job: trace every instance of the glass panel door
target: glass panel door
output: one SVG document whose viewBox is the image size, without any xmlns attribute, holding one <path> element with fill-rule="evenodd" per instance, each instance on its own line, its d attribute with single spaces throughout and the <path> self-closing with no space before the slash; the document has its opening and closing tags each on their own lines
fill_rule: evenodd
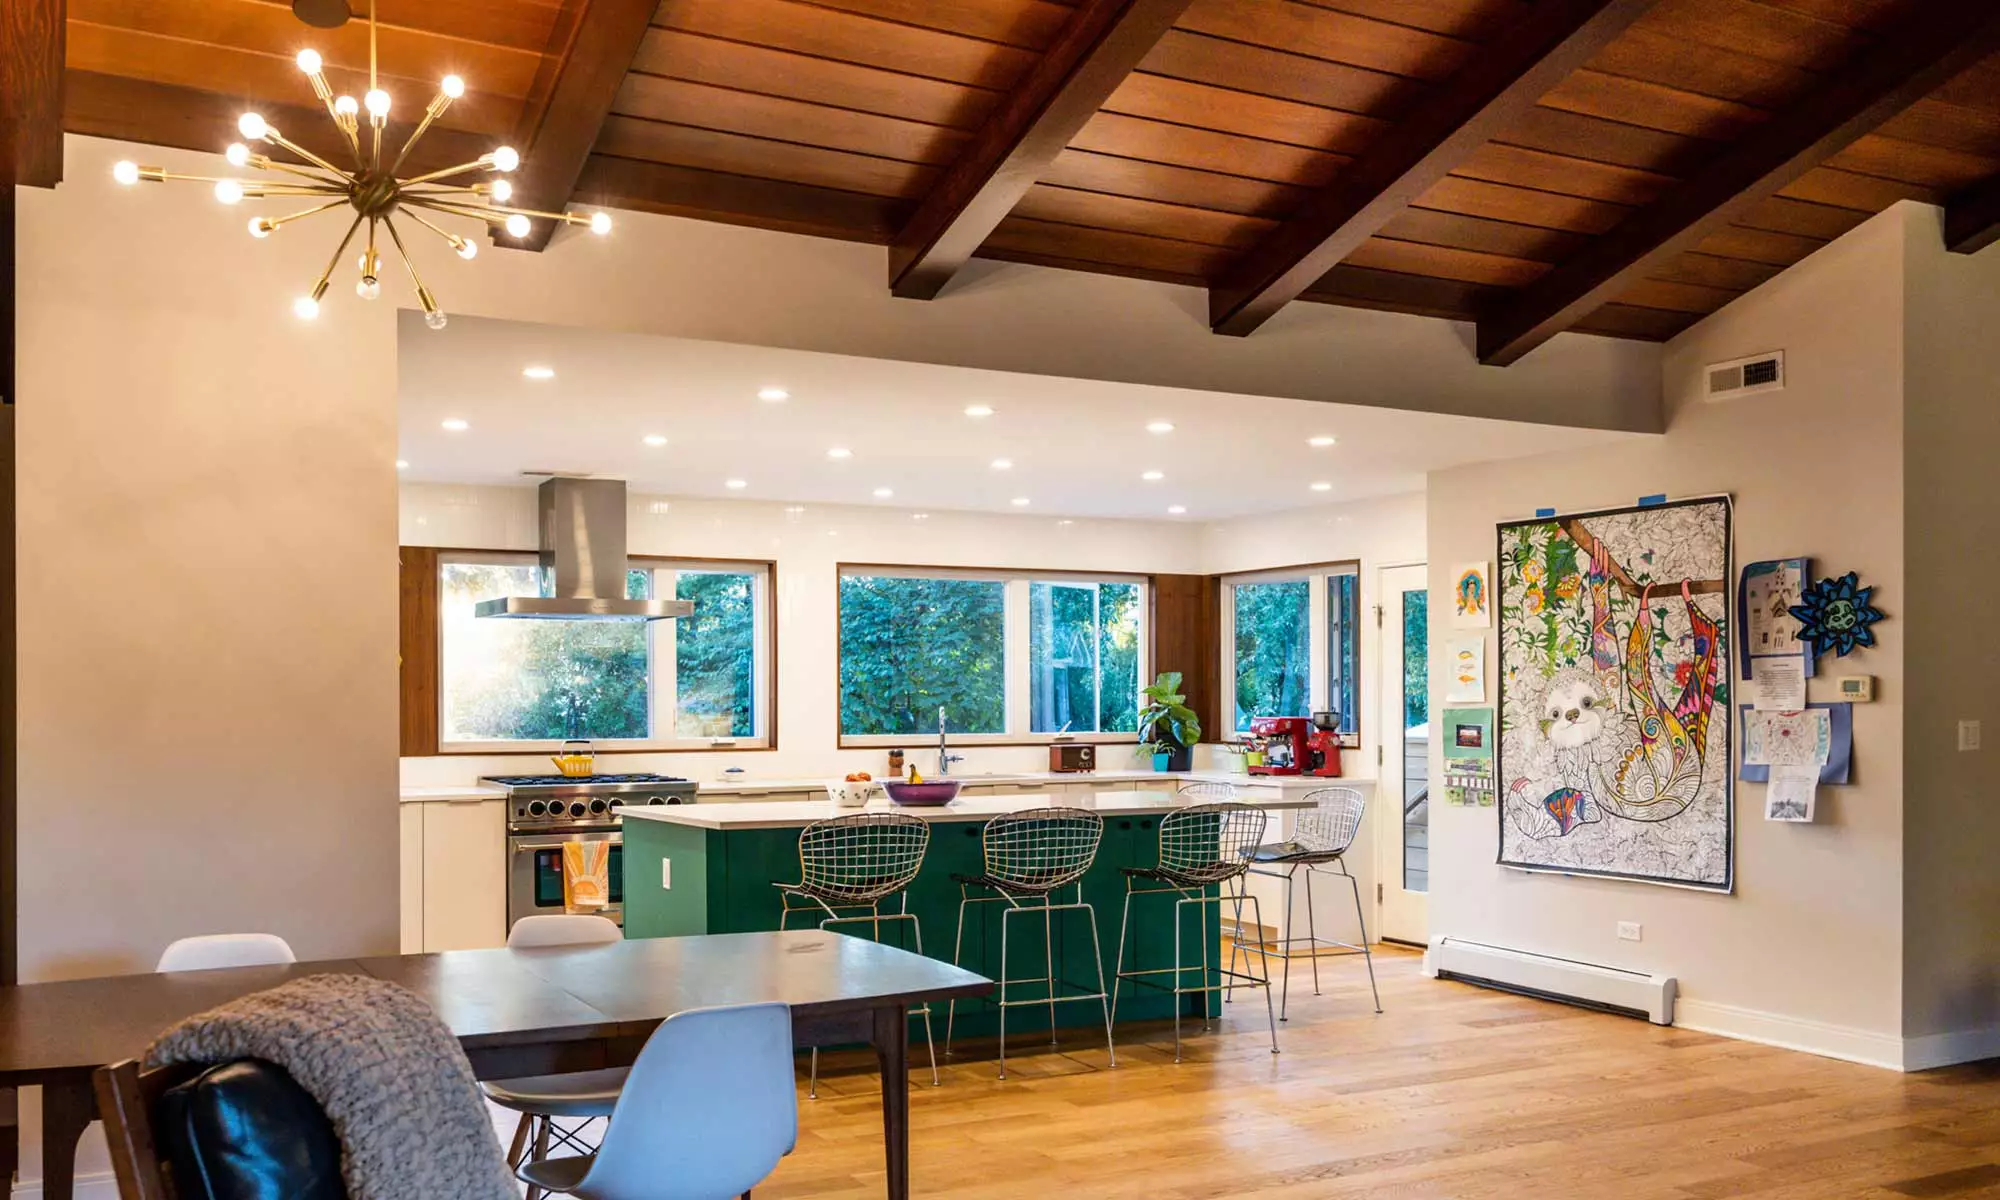
<svg viewBox="0 0 2000 1200">
<path fill-rule="evenodd" d="M 1382 680 L 1380 707 L 1381 767 L 1378 777 L 1377 817 L 1382 887 L 1381 937 L 1420 944 L 1427 940 L 1426 896 L 1429 886 L 1429 744 L 1430 726 L 1427 580 L 1424 566 L 1385 568 L 1381 586 Z"/>
</svg>

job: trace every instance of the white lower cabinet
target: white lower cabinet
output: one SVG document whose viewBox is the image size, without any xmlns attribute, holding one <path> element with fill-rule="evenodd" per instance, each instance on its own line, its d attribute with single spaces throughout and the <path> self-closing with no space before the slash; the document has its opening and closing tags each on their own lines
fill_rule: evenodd
<svg viewBox="0 0 2000 1200">
<path fill-rule="evenodd" d="M 424 805 L 417 803 L 400 803 L 400 949 L 403 954 L 421 953 L 424 949 Z"/>
<path fill-rule="evenodd" d="M 403 806 L 422 810 L 420 910 L 423 952 L 498 947 L 506 941 L 506 801 L 493 799 L 469 802 L 433 802 Z M 407 910 L 404 916 L 405 938 L 411 925 Z M 407 905 L 408 864 L 406 851 L 405 872 Z M 411 825 L 405 820 L 406 836 Z"/>
</svg>

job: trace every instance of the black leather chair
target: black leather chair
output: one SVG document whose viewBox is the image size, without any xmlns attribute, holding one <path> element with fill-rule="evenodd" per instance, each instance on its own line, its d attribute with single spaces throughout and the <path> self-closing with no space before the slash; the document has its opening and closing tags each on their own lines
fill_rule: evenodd
<svg viewBox="0 0 2000 1200">
<path fill-rule="evenodd" d="M 142 1071 L 134 1061 L 100 1069 L 95 1079 L 121 1196 L 128 1200 L 348 1200 L 341 1174 L 341 1150 L 324 1110 L 280 1067 L 260 1060 L 248 1059 L 219 1065 Z"/>
</svg>

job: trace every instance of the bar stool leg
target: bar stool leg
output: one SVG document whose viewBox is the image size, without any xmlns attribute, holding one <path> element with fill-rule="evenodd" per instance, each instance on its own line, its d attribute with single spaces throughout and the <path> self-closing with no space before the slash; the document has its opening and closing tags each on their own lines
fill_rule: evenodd
<svg viewBox="0 0 2000 1200">
<path fill-rule="evenodd" d="M 1234 930 L 1229 970 L 1230 976 L 1224 991 L 1225 1003 L 1233 1003 L 1234 978 L 1239 950 L 1247 957 L 1248 951 L 1244 950 L 1242 944 L 1243 929 L 1242 910 L 1244 883 L 1239 879 L 1233 895 L 1235 908 L 1234 917 Z"/>
<path fill-rule="evenodd" d="M 1045 933 L 1045 962 L 1048 972 L 1048 1012 L 1050 1043 L 1051 1048 L 1057 1047 L 1056 993 L 1056 959 L 1053 932 L 1052 911 L 1048 906 L 1052 898 L 1044 896 L 1043 910 Z"/>
<path fill-rule="evenodd" d="M 1276 1025 L 1277 1021 L 1270 994 L 1268 973 L 1268 960 L 1265 960 L 1261 973 L 1263 990 L 1266 997 L 1267 1013 L 1272 1042 L 1272 1051 L 1274 1055 L 1279 1053 Z M 1261 928 L 1261 914 L 1259 901 L 1255 895 L 1248 895 L 1248 899 L 1252 906 L 1255 916 Z"/>
<path fill-rule="evenodd" d="M 922 1011 L 925 1033 L 926 1046 L 935 1088 L 942 1085 L 939 1072 L 931 1016 L 931 1006 L 927 1001 Z M 920 920 L 907 912 L 907 893 L 903 893 L 901 900 L 900 917 L 908 919 L 912 927 L 915 952 L 920 956 L 924 955 Z"/>
<path fill-rule="evenodd" d="M 1206 938 L 1205 911 L 1202 902 L 1197 902 L 1194 910 L 1197 917 L 1197 942 L 1201 951 L 1199 986 L 1205 990 L 1207 986 L 1208 955 L 1209 945 Z M 1198 993 L 1202 1005 L 1203 1029 L 1206 1033 L 1211 1028 L 1210 993 L 1204 990 Z M 1218 903 L 1218 925 L 1219 923 L 1220 907 Z M 1219 945 L 1216 953 L 1219 960 Z"/>
<path fill-rule="evenodd" d="M 1306 873 L 1306 891 L 1308 910 L 1309 939 L 1309 950 L 1311 954 L 1314 996 L 1322 995 L 1317 963 L 1319 941 L 1316 935 L 1315 917 L 1313 910 L 1312 879 L 1314 872 L 1309 864 L 1305 869 Z"/>
<path fill-rule="evenodd" d="M 1092 961 L 1096 968 L 1101 1003 L 1103 1007 L 1110 1067 L 1116 1068 L 1115 1044 L 1113 1036 L 1112 1003 L 1105 984 L 1105 978 L 1102 970 L 1101 949 L 1093 907 L 1081 903 L 1081 886 L 1079 882 L 1078 889 L 1079 903 L 1090 929 L 1092 941 Z"/>
<path fill-rule="evenodd" d="M 1130 880 L 1128 878 L 1126 895 L 1124 899 L 1121 914 L 1121 924 L 1117 958 L 1115 963 L 1110 1006 L 1111 1015 L 1115 1018 L 1119 990 L 1124 976 L 1124 957 L 1132 895 Z"/>
<path fill-rule="evenodd" d="M 969 900 L 966 888 L 961 884 L 961 902 L 958 915 L 957 932 L 955 937 L 953 961 L 954 965 L 962 965 L 962 944 L 966 912 Z M 947 1037 L 945 1047 L 945 1056 L 951 1058 L 955 1020 L 956 998 L 948 1002 Z"/>
<path fill-rule="evenodd" d="M 1182 907 L 1186 902 L 1185 898 L 1177 898 L 1174 902 L 1173 914 L 1174 924 L 1173 995 L 1175 1050 L 1175 1064 L 1182 1062 L 1182 1039 L 1181 1035 L 1182 1009 L 1182 966 L 1181 945 Z"/>
<path fill-rule="evenodd" d="M 1350 873 L 1345 871 L 1343 863 L 1343 874 L 1347 875 L 1354 897 L 1362 950 L 1369 975 L 1375 1010 L 1378 1014 L 1383 1011 L 1380 1002 L 1379 991 L 1372 965 L 1372 951 L 1366 927 L 1357 879 Z"/>
<path fill-rule="evenodd" d="M 1295 947 L 1295 938 L 1293 932 L 1295 925 L 1294 882 L 1297 872 L 1297 866 L 1288 870 L 1284 878 L 1285 904 L 1287 927 L 1282 946 L 1282 977 L 1279 1021 L 1288 1021 L 1289 964 Z M 1310 884 L 1308 880 L 1309 928 L 1310 924 Z M 1266 973 L 1268 976 L 1268 959 L 1266 959 Z"/>
<path fill-rule="evenodd" d="M 1008 974 L 1008 918 L 1016 911 L 1010 902 L 1001 912 L 1001 943 L 1000 960 L 998 966 L 1000 1002 L 999 1013 L 999 1079 L 1006 1080 L 1006 1026 Z"/>
</svg>

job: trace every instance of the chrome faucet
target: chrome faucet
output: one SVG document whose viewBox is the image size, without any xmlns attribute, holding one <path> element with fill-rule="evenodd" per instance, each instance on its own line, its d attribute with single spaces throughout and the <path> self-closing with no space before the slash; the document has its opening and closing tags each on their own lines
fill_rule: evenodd
<svg viewBox="0 0 2000 1200">
<path fill-rule="evenodd" d="M 962 756 L 949 753 L 947 741 L 947 719 L 946 710 L 941 706 L 938 713 L 938 763 L 937 776 L 942 777 L 948 776 L 951 763 L 964 761 Z"/>
</svg>

